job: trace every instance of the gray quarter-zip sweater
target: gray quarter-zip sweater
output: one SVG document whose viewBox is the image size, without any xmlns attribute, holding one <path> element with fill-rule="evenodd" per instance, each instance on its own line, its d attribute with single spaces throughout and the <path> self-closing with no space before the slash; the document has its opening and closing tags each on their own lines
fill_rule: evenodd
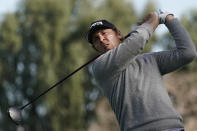
<svg viewBox="0 0 197 131">
<path fill-rule="evenodd" d="M 136 30 L 131 32 L 131 35 L 122 43 L 117 47 L 109 51 L 102 55 L 93 62 L 92 67 L 93 74 L 100 88 L 108 99 L 111 106 L 115 114 L 120 126 L 120 131 L 160 131 L 166 129 L 183 127 L 182 120 L 181 116 L 177 112 L 174 108 L 162 81 L 162 75 L 171 72 L 180 67 L 192 61 L 196 56 L 196 52 L 195 47 L 192 41 L 187 32 L 177 19 L 172 20 L 167 22 L 166 25 L 174 39 L 176 44 L 176 49 L 172 50 L 142 54 L 139 54 L 152 35 L 153 31 L 152 26 L 145 24 L 138 26 Z"/>
</svg>

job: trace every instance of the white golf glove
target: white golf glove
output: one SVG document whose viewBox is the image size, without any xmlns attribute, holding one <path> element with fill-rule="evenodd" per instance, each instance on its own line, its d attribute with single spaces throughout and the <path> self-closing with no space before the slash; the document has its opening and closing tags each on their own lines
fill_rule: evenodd
<svg viewBox="0 0 197 131">
<path fill-rule="evenodd" d="M 173 14 L 168 12 L 164 12 L 160 10 L 157 12 L 157 13 L 159 17 L 159 24 L 165 24 L 166 16 L 170 15 L 174 15 Z"/>
</svg>

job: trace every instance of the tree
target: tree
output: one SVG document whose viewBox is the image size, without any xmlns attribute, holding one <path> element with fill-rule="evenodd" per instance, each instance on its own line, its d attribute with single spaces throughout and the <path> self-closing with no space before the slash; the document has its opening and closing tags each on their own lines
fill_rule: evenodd
<svg viewBox="0 0 197 131">
<path fill-rule="evenodd" d="M 1 28 L 1 32 L 0 36 L 1 40 L 1 72 L 2 80 L 1 90 L 3 90 L 2 96 L 5 96 L 5 101 L 7 102 L 2 111 L 5 112 L 9 105 L 21 105 L 31 100 L 40 94 L 44 90 L 45 90 L 55 82 L 61 78 L 67 73 L 71 72 L 73 68 L 73 64 L 78 64 L 74 57 L 70 57 L 73 52 L 79 52 L 83 46 L 79 46 L 71 51 L 69 51 L 71 43 L 63 43 L 65 39 L 70 39 L 66 37 L 72 29 L 70 26 L 72 20 L 75 1 L 65 0 L 41 0 L 43 1 L 35 0 L 33 1 L 29 0 L 23 1 L 22 8 L 17 13 L 7 16 L 3 22 Z M 82 107 L 84 102 L 83 99 L 83 89 L 81 86 L 82 80 L 79 75 L 69 81 L 64 85 L 46 96 L 41 98 L 29 108 L 29 112 L 25 110 L 24 117 L 26 122 L 26 128 L 30 130 L 67 130 L 65 129 L 74 130 L 80 130 L 84 128 L 84 115 L 85 113 Z M 6 117 L 1 124 L 7 126 L 2 128 L 8 130 L 13 130 L 14 126 L 8 126 Z M 12 101 L 8 94 L 7 97 L 4 93 L 12 94 Z M 5 102 L 1 101 L 2 106 Z M 80 65 L 83 61 L 79 61 Z M 74 98 L 76 94 L 78 98 Z"/>
<path fill-rule="evenodd" d="M 152 0 L 148 0 L 147 4 L 146 4 L 144 9 L 142 13 L 142 18 L 143 18 L 149 14 L 147 13 L 154 12 L 156 11 L 156 6 Z M 144 53 L 149 52 L 150 52 L 153 46 L 155 46 L 155 44 L 157 37 L 154 33 L 153 35 L 147 45 L 146 45 L 144 50 L 143 51 Z"/>
<path fill-rule="evenodd" d="M 136 13 L 131 2 L 130 3 L 124 0 L 120 2 L 121 1 L 115 0 L 106 0 L 98 7 L 97 12 L 100 12 L 97 16 L 96 18 L 99 19 L 106 19 L 110 21 L 111 22 L 116 25 L 116 26 L 122 33 L 124 35 L 128 34 L 136 24 L 137 20 L 136 15 Z"/>
<path fill-rule="evenodd" d="M 19 24 L 16 16 L 11 14 L 7 14 L 5 19 L 2 23 L 0 34 L 0 69 L 1 83 L 0 87 L 1 97 L 0 102 L 1 108 L 0 112 L 1 116 L 0 127 L 5 130 L 13 130 L 14 128 L 13 126 L 11 127 L 6 124 L 10 122 L 7 117 L 7 110 L 9 106 L 7 105 L 12 104 L 20 104 L 22 93 L 17 91 L 21 83 L 20 74 L 20 70 L 22 70 L 22 64 L 20 67 L 20 63 L 16 62 L 19 61 L 19 57 L 21 48 L 21 43 L 22 39 L 20 35 L 18 32 Z M 18 93 L 17 95 L 14 93 Z"/>
</svg>

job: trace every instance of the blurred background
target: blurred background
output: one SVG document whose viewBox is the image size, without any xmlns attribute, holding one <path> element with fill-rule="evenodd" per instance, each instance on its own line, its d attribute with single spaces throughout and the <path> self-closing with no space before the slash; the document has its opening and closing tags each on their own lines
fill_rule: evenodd
<svg viewBox="0 0 197 131">
<path fill-rule="evenodd" d="M 113 22 L 121 31 L 125 35 L 132 29 L 136 27 L 136 23 L 142 19 L 148 12 L 160 9 L 171 12 L 181 21 L 190 34 L 195 44 L 197 45 L 197 1 L 191 0 L 134 0 L 0 0 L 0 131 L 102 131 L 120 131 L 114 115 L 107 101 L 97 87 L 90 73 L 88 66 L 70 78 L 61 85 L 48 93 L 30 106 L 23 110 L 24 126 L 16 126 L 8 119 L 7 110 L 10 106 L 20 106 L 25 104 L 32 99 L 51 86 L 63 77 L 78 67 L 97 54 L 86 41 L 85 37 L 88 27 L 92 21 L 100 19 L 106 19 Z M 177 71 L 164 76 L 164 81 L 174 105 L 184 118 L 184 123 L 187 131 L 196 131 L 197 127 L 197 62 L 195 59 L 193 62 Z M 143 52 L 157 51 L 169 49 L 173 49 L 175 46 L 174 42 L 164 25 L 160 25 Z"/>
</svg>

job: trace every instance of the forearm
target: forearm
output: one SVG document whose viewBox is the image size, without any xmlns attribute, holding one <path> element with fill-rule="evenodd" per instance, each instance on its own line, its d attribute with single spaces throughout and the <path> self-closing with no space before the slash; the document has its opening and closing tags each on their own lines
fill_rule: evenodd
<svg viewBox="0 0 197 131">
<path fill-rule="evenodd" d="M 155 31 L 155 30 L 159 24 L 159 18 L 158 14 L 155 13 L 157 12 L 150 12 L 143 20 L 143 21 L 137 23 L 140 25 L 144 23 L 145 23 L 152 27 L 153 31 Z"/>
<path fill-rule="evenodd" d="M 179 55 L 181 55 L 183 60 L 186 59 L 184 60 L 189 60 L 190 62 L 190 58 L 192 60 L 197 55 L 196 53 L 196 49 L 191 38 L 190 38 L 189 34 L 176 18 L 172 17 L 174 16 L 168 15 L 170 16 L 166 18 L 167 20 L 165 26 L 166 24 L 166 26 L 169 30 L 175 41 L 176 46 L 177 50 L 180 50 L 178 51 L 182 54 Z"/>
<path fill-rule="evenodd" d="M 173 71 L 192 61 L 197 55 L 195 47 L 188 33 L 181 24 L 178 20 L 173 18 L 174 19 L 167 20 L 165 24 L 169 30 L 175 41 L 176 47 L 176 49 L 172 50 L 158 52 L 152 53 L 152 55 L 156 60 L 161 73 L 163 75 L 165 74 Z"/>
</svg>

